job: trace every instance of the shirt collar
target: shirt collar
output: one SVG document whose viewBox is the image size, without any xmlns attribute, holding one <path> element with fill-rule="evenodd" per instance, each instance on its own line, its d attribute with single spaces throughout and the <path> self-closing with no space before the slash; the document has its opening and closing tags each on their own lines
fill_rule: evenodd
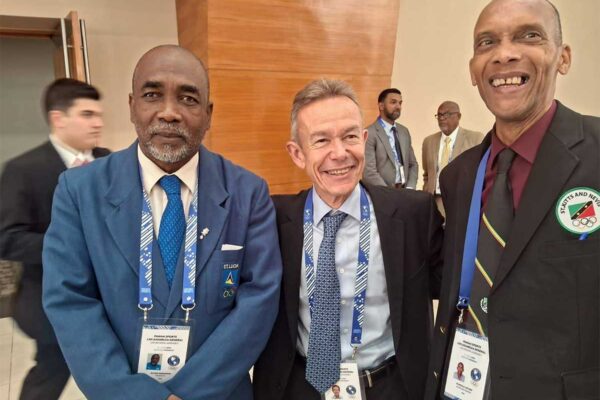
<svg viewBox="0 0 600 400">
<path fill-rule="evenodd" d="M 142 172 L 142 178 L 145 191 L 149 194 L 162 177 L 169 174 L 164 171 L 145 155 L 138 144 L 137 153 Z M 182 181 L 189 191 L 193 193 L 196 187 L 199 157 L 197 152 L 190 160 L 174 173 L 171 175 L 175 175 Z"/>
<path fill-rule="evenodd" d="M 394 128 L 395 124 L 395 122 L 393 125 L 388 123 L 388 122 L 383 119 L 384 118 L 379 117 L 379 119 L 384 126 L 386 132 L 390 132 L 393 126 Z"/>
<path fill-rule="evenodd" d="M 445 143 L 445 139 L 446 137 L 450 138 L 450 143 L 453 143 L 456 139 L 459 127 L 460 126 L 457 126 L 450 135 L 446 136 L 442 131 L 441 136 L 441 142 L 444 143 Z"/>
<path fill-rule="evenodd" d="M 536 122 L 528 129 L 513 143 L 509 146 L 518 155 L 524 159 L 530 164 L 534 162 L 539 148 L 544 136 L 548 129 L 554 117 L 556 111 L 557 105 L 556 101 L 553 101 L 551 106 L 547 112 Z M 493 165 L 496 157 L 501 151 L 507 147 L 497 136 L 494 128 L 492 138 L 490 157 Z"/>
<path fill-rule="evenodd" d="M 349 196 L 338 210 L 344 212 L 358 221 L 360 221 L 360 186 L 358 183 Z M 333 209 L 325 203 L 319 196 L 313 185 L 312 195 L 313 197 L 313 224 L 318 225 L 326 214 L 327 214 Z"/>
<path fill-rule="evenodd" d="M 59 139 L 56 135 L 51 133 L 48 138 L 67 167 L 71 167 L 76 159 L 91 161 L 95 160 L 91 150 L 87 150 L 82 152 L 75 149 L 69 146 Z"/>
</svg>

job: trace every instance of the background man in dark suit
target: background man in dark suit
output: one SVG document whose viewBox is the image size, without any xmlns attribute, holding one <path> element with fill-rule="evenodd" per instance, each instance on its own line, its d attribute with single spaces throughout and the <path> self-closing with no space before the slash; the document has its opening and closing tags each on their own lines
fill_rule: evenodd
<svg viewBox="0 0 600 400">
<path fill-rule="evenodd" d="M 305 170 L 313 183 L 313 188 L 295 195 L 274 196 L 284 269 L 279 312 L 271 337 L 254 370 L 254 391 L 256 400 L 301 399 L 320 399 L 320 392 L 330 388 L 339 379 L 340 363 L 355 359 L 368 399 L 422 399 L 432 321 L 431 297 L 436 296 L 440 280 L 441 219 L 431 195 L 420 192 L 359 184 L 365 162 L 365 143 L 367 136 L 354 92 L 345 82 L 329 80 L 313 81 L 296 95 L 292 110 L 292 139 L 286 146 L 295 165 Z M 352 339 L 355 295 L 358 276 L 365 276 L 364 314 L 361 342 L 357 343 Z M 328 223 L 339 217 L 339 230 L 331 236 Z M 369 252 L 366 274 L 359 254 L 359 250 Z M 369 210 L 370 227 L 363 228 L 365 210 Z M 310 271 L 317 271 L 313 286 Z M 314 302 L 309 300 L 312 286 L 314 289 Z M 303 217 L 309 211 L 315 217 Z"/>
<path fill-rule="evenodd" d="M 99 92 L 93 87 L 85 83 L 71 79 L 59 79 L 48 86 L 43 97 L 44 111 L 51 131 L 49 141 L 7 162 L 1 178 L 0 205 L 0 248 L 1 258 L 23 263 L 24 269 L 20 288 L 15 300 L 14 317 L 21 329 L 36 341 L 37 349 L 36 358 L 37 364 L 29 372 L 23 384 L 21 399 L 58 399 L 69 377 L 69 372 L 51 327 L 42 308 L 41 298 L 42 268 L 41 258 L 43 237 L 49 225 L 53 193 L 61 172 L 70 167 L 83 165 L 109 153 L 108 149 L 96 148 L 103 126 Z"/>
<path fill-rule="evenodd" d="M 426 399 L 443 398 L 447 377 L 454 367 L 448 364 L 457 346 L 452 346 L 459 314 L 457 307 L 461 275 L 474 270 L 471 290 L 463 326 L 468 330 L 487 336 L 489 343 L 489 369 L 472 369 L 465 363 L 466 379 L 488 373 L 485 398 L 500 399 L 514 398 L 555 400 L 599 398 L 600 240 L 597 217 L 600 210 L 600 170 L 598 162 L 600 151 L 600 118 L 578 114 L 554 100 L 557 74 L 567 74 L 571 61 L 571 48 L 562 42 L 559 14 L 552 4 L 544 0 L 492 1 L 480 14 L 474 33 L 474 55 L 470 62 L 471 77 L 485 103 L 496 118 L 495 126 L 480 145 L 462 154 L 443 171 L 441 178 L 442 193 L 447 213 L 444 278 L 432 350 Z M 482 193 L 482 200 L 472 204 L 482 207 L 483 213 L 468 217 L 471 197 Z M 473 189 L 479 164 L 483 174 L 483 188 Z M 478 241 L 476 252 L 468 257 L 469 244 L 474 240 Z M 467 226 L 475 227 L 475 235 L 466 234 Z M 487 163 L 481 160 L 488 148 L 490 152 Z M 586 219 L 577 210 L 584 208 Z M 569 208 L 566 220 L 561 216 Z"/>
<path fill-rule="evenodd" d="M 382 91 L 378 97 L 378 105 L 380 116 L 368 128 L 368 136 L 366 144 L 365 155 L 364 181 L 368 184 L 392 187 L 403 187 L 412 189 L 416 188 L 418 176 L 418 164 L 412 146 L 410 133 L 406 127 L 395 122 L 400 116 L 403 102 L 401 92 L 395 88 L 389 88 Z"/>
</svg>

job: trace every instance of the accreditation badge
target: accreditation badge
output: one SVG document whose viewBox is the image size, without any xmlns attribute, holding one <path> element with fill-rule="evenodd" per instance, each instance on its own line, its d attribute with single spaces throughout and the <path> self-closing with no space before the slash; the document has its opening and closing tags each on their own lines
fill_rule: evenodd
<svg viewBox="0 0 600 400">
<path fill-rule="evenodd" d="M 357 364 L 356 362 L 340 363 L 340 380 L 324 393 L 322 397 L 323 400 L 336 400 L 340 399 L 347 400 L 366 400 L 366 398 L 363 387 L 362 387 Z"/>
<path fill-rule="evenodd" d="M 488 338 L 462 328 L 457 328 L 455 334 L 451 352 L 444 394 L 447 398 L 455 400 L 481 400 L 484 395 L 489 364 L 489 353 Z"/>
<path fill-rule="evenodd" d="M 164 322 L 165 320 L 160 321 L 152 320 L 142 321 L 141 334 L 137 372 L 143 374 L 147 375 L 162 383 L 167 381 L 173 377 L 186 363 L 191 329 L 191 323 L 171 324 L 160 324 L 156 322 Z"/>
</svg>

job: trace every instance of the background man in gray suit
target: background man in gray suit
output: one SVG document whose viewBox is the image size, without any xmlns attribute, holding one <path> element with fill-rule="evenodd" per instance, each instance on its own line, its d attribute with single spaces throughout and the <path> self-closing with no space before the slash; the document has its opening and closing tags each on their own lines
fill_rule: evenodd
<svg viewBox="0 0 600 400">
<path fill-rule="evenodd" d="M 365 182 L 375 185 L 394 187 L 416 188 L 418 173 L 418 164 L 412 147 L 410 133 L 406 127 L 394 121 L 401 116 L 402 98 L 401 92 L 393 87 L 381 92 L 378 98 L 378 104 L 380 115 L 375 122 L 368 127 L 368 137 L 365 152 L 366 163 L 363 178 Z"/>
<path fill-rule="evenodd" d="M 459 126 L 461 114 L 458 104 L 452 101 L 445 101 L 439 107 L 435 116 L 441 130 L 425 138 L 422 148 L 422 160 L 424 184 L 423 189 L 435 196 L 437 206 L 441 213 L 445 216 L 439 184 L 439 174 L 446 165 L 464 151 L 472 147 L 481 143 L 483 136 L 482 132 L 470 131 Z"/>
</svg>

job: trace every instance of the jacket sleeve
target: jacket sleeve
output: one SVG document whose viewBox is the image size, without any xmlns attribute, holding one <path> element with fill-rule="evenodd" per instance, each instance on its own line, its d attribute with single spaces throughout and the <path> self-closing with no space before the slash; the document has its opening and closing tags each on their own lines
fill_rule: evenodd
<svg viewBox="0 0 600 400">
<path fill-rule="evenodd" d="M 419 166 L 413 149 L 412 142 L 408 128 L 406 131 L 408 137 L 409 147 L 408 167 L 408 171 L 406 187 L 416 189 L 418 177 L 418 170 Z"/>
</svg>

